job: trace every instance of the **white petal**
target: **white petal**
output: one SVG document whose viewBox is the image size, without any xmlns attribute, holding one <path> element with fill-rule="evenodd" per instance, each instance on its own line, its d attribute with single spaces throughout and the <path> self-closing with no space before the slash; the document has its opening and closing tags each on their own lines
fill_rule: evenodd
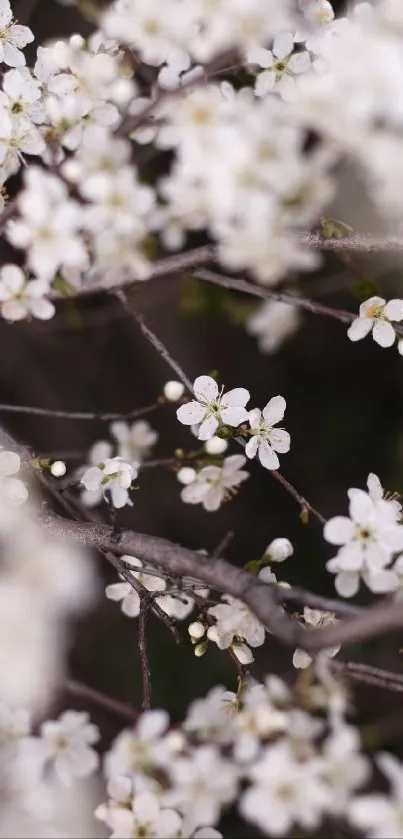
<svg viewBox="0 0 403 839">
<path fill-rule="evenodd" d="M 128 493 L 127 489 L 115 483 L 111 485 L 109 490 L 112 498 L 112 502 L 115 508 L 119 509 L 125 506 L 128 502 Z"/>
<path fill-rule="evenodd" d="M 286 407 L 286 403 L 285 399 L 281 396 L 274 396 L 269 402 L 263 410 L 263 417 L 265 421 L 268 425 L 273 425 L 277 423 L 283 419 Z"/>
<path fill-rule="evenodd" d="M 373 501 L 368 494 L 362 490 L 357 489 L 351 497 L 349 508 L 350 515 L 354 522 L 361 524 L 366 524 L 370 521 L 374 520 L 375 514 L 375 509 Z"/>
<path fill-rule="evenodd" d="M 176 413 L 177 418 L 182 424 L 191 425 L 201 422 L 206 412 L 205 407 L 198 402 L 192 401 L 179 407 Z"/>
<path fill-rule="evenodd" d="M 16 474 L 19 470 L 21 465 L 21 461 L 19 456 L 17 453 L 9 451 L 0 451 L 0 476 L 10 476 Z"/>
<path fill-rule="evenodd" d="M 298 669 L 306 669 L 312 663 L 312 659 L 310 655 L 305 651 L 301 649 L 297 648 L 294 652 L 292 662 L 294 667 Z"/>
<path fill-rule="evenodd" d="M 32 313 L 36 318 L 44 320 L 51 319 L 55 312 L 55 307 L 53 303 L 49 300 L 45 298 L 30 301 L 30 308 Z"/>
<path fill-rule="evenodd" d="M 259 444 L 259 440 L 258 436 L 254 435 L 248 441 L 245 447 L 245 453 L 249 459 L 254 458 L 257 452 Z"/>
<path fill-rule="evenodd" d="M 266 68 L 273 65 L 273 55 L 271 51 L 264 48 L 258 47 L 254 47 L 247 51 L 247 59 L 248 63 L 252 64 L 256 64 L 262 68 Z"/>
<path fill-rule="evenodd" d="M 311 65 L 311 60 L 308 52 L 304 51 L 305 52 L 297 53 L 292 56 L 289 62 L 288 66 L 289 70 L 295 74 L 301 74 L 308 71 Z"/>
<path fill-rule="evenodd" d="M 336 516 L 326 522 L 323 533 L 325 540 L 334 545 L 343 545 L 351 540 L 355 530 L 353 522 L 349 518 L 342 516 Z"/>
<path fill-rule="evenodd" d="M 272 470 L 277 470 L 279 467 L 279 460 L 277 456 L 269 444 L 265 441 L 261 441 L 259 446 L 259 450 L 258 454 L 260 462 L 265 468 Z"/>
<path fill-rule="evenodd" d="M 293 37 L 291 33 L 281 33 L 275 37 L 273 45 L 273 52 L 277 59 L 283 59 L 287 57 L 293 51 L 294 43 Z"/>
<path fill-rule="evenodd" d="M 204 508 L 208 511 L 214 511 L 218 510 L 223 500 L 223 490 L 219 485 L 214 487 L 210 487 L 203 501 Z"/>
<path fill-rule="evenodd" d="M 228 407 L 221 410 L 221 414 L 222 422 L 231 426 L 235 427 L 248 420 L 248 413 L 246 409 L 242 407 Z"/>
<path fill-rule="evenodd" d="M 199 429 L 198 438 L 200 440 L 206 440 L 211 439 L 214 435 L 218 427 L 219 423 L 216 417 L 212 415 L 202 422 Z"/>
<path fill-rule="evenodd" d="M 373 324 L 372 319 L 368 318 L 361 317 L 354 320 L 347 331 L 347 335 L 350 340 L 354 342 L 358 341 L 362 339 L 368 335 L 372 328 Z"/>
<path fill-rule="evenodd" d="M 142 714 L 137 725 L 138 732 L 142 740 L 154 740 L 164 733 L 169 723 L 169 717 L 167 712 L 163 710 L 153 710 Z"/>
<path fill-rule="evenodd" d="M 387 303 L 385 307 L 384 312 L 387 318 L 394 321 L 399 321 L 403 320 L 403 300 L 397 299 L 392 299 Z"/>
<path fill-rule="evenodd" d="M 274 450 L 280 453 L 287 453 L 290 449 L 290 436 L 288 432 L 283 429 L 274 429 L 270 435 L 270 442 Z"/>
<path fill-rule="evenodd" d="M 250 411 L 249 410 L 248 417 L 249 423 L 251 428 L 258 428 L 260 424 L 262 414 L 261 413 L 260 409 L 257 408 Z"/>
<path fill-rule="evenodd" d="M 384 348 L 392 346 L 395 340 L 396 335 L 392 325 L 386 321 L 377 320 L 374 325 L 373 330 L 373 337 L 374 341 Z"/>
<path fill-rule="evenodd" d="M 335 587 L 339 595 L 346 598 L 354 596 L 357 592 L 359 587 L 359 574 L 352 572 L 342 572 L 337 575 L 335 582 Z"/>
<path fill-rule="evenodd" d="M 363 302 L 360 306 L 360 317 L 372 317 L 371 313 L 376 309 L 380 310 L 385 306 L 386 302 L 384 299 L 377 296 L 374 296 Z"/>
<path fill-rule="evenodd" d="M 224 475 L 229 475 L 236 471 L 240 469 L 245 465 L 246 461 L 245 457 L 242 455 L 231 455 L 224 459 L 222 470 Z"/>
<path fill-rule="evenodd" d="M 193 387 L 196 399 L 208 403 L 217 400 L 219 393 L 217 382 L 212 377 L 206 376 L 200 376 L 194 381 L 194 385 Z"/>
<path fill-rule="evenodd" d="M 248 390 L 244 388 L 239 387 L 231 390 L 222 397 L 221 402 L 222 406 L 241 407 L 245 407 L 250 398 L 250 394 Z"/>
</svg>

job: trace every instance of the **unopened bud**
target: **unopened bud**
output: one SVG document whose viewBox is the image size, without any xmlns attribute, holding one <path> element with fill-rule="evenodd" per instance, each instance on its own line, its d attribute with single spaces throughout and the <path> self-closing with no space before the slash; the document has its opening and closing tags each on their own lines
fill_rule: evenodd
<svg viewBox="0 0 403 839">
<path fill-rule="evenodd" d="M 195 480 L 197 473 L 193 468 L 189 467 L 182 467 L 177 474 L 177 478 L 180 483 L 184 485 L 191 484 Z"/>
<path fill-rule="evenodd" d="M 181 382 L 174 380 L 169 380 L 165 385 L 163 389 L 163 393 L 165 397 L 168 401 L 176 402 L 182 397 L 185 390 L 184 386 Z"/>
<path fill-rule="evenodd" d="M 204 447 L 207 453 L 213 455 L 217 455 L 225 452 L 228 447 L 228 442 L 224 439 L 217 436 L 213 436 L 213 437 L 205 442 Z"/>
<path fill-rule="evenodd" d="M 194 651 L 195 656 L 198 657 L 202 657 L 207 651 L 208 646 L 208 642 L 209 641 L 205 640 L 199 644 L 195 646 Z"/>
<path fill-rule="evenodd" d="M 203 637 L 205 633 L 205 626 L 201 622 L 195 621 L 189 625 L 188 630 L 191 639 L 195 641 Z"/>
<path fill-rule="evenodd" d="M 292 545 L 290 541 L 286 538 L 276 538 L 270 543 L 266 549 L 265 553 L 268 554 L 273 562 L 282 562 L 293 554 L 294 550 Z"/>
<path fill-rule="evenodd" d="M 50 467 L 50 471 L 53 476 L 56 477 L 62 477 L 66 474 L 67 468 L 66 470 L 66 465 L 63 461 L 59 460 L 58 461 L 54 461 Z"/>
</svg>

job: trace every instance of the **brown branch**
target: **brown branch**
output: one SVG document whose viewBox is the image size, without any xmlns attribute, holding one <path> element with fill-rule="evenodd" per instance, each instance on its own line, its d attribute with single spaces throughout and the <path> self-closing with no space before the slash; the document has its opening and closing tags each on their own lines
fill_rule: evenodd
<svg viewBox="0 0 403 839">
<path fill-rule="evenodd" d="M 147 618 L 150 601 L 145 592 L 140 596 L 140 608 L 138 634 L 138 643 L 142 674 L 143 695 L 142 710 L 145 711 L 151 709 L 151 675 L 148 655 L 147 638 Z"/>
<path fill-rule="evenodd" d="M 351 662 L 345 662 L 337 660 L 330 661 L 331 670 L 339 675 L 344 676 L 352 680 L 375 686 L 383 689 L 398 692 L 403 692 L 403 675 L 384 670 L 361 663 Z"/>
<path fill-rule="evenodd" d="M 265 584 L 255 576 L 221 558 L 216 558 L 203 555 L 158 537 L 125 530 L 118 534 L 113 534 L 112 528 L 101 524 L 68 521 L 53 513 L 46 512 L 41 516 L 43 525 L 56 537 L 75 541 L 103 552 L 108 551 L 135 556 L 143 562 L 158 566 L 173 576 L 189 576 L 197 579 L 209 586 L 240 599 L 247 605 L 269 631 L 282 642 L 295 647 L 301 647 L 311 652 L 340 644 L 351 644 L 403 627 L 403 605 L 400 601 L 392 602 L 387 599 L 335 624 L 321 629 L 307 631 L 283 612 L 278 603 L 279 595 L 278 588 Z"/>
<path fill-rule="evenodd" d="M 41 407 L 0 404 L 0 412 L 13 413 L 20 413 L 55 418 L 59 418 L 73 420 L 100 421 L 125 420 L 132 420 L 150 413 L 160 407 L 163 402 L 159 403 L 158 402 L 151 405 L 125 413 L 91 412 L 72 411 L 43 408 Z"/>
<path fill-rule="evenodd" d="M 314 233 L 306 232 L 301 235 L 301 244 L 317 249 L 333 251 L 352 251 L 370 254 L 378 252 L 398 252 L 403 250 L 403 235 L 381 235 L 366 233 L 365 234 L 356 232 L 350 235 L 339 238 L 324 238 L 318 233 Z"/>
<path fill-rule="evenodd" d="M 136 722 L 140 714 L 136 709 L 97 690 L 74 680 L 68 679 L 63 684 L 65 691 L 71 695 L 81 699 L 85 699 L 126 720 L 132 723 Z"/>
<path fill-rule="evenodd" d="M 323 525 L 326 523 L 326 520 L 318 510 L 310 504 L 304 496 L 300 494 L 298 490 L 277 470 L 271 470 L 270 473 L 291 495 L 297 502 L 300 505 L 302 513 L 306 510 L 316 517 L 319 522 Z"/>
<path fill-rule="evenodd" d="M 312 313 L 327 316 L 345 323 L 351 323 L 358 315 L 343 310 L 332 308 L 302 297 L 264 287 L 251 282 L 222 275 L 212 271 L 203 269 L 196 272 L 196 278 L 232 290 L 248 294 L 264 299 L 273 300 L 285 303 L 297 308 L 301 308 Z"/>
</svg>

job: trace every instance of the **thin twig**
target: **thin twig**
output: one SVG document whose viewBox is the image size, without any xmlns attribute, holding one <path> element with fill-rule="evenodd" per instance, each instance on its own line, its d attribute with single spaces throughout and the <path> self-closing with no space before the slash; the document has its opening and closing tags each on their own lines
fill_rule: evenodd
<svg viewBox="0 0 403 839">
<path fill-rule="evenodd" d="M 149 604 L 150 602 L 145 592 L 140 598 L 139 626 L 138 629 L 138 643 L 141 665 L 142 675 L 143 695 L 142 710 L 145 711 L 151 709 L 151 676 L 147 644 L 147 620 Z"/>
<path fill-rule="evenodd" d="M 228 530 L 224 535 L 213 551 L 212 554 L 213 557 L 224 556 L 226 552 L 234 537 L 234 531 Z"/>
<path fill-rule="evenodd" d="M 278 585 L 275 590 L 279 603 L 296 602 L 314 609 L 318 609 L 331 612 L 337 615 L 342 615 L 349 616 L 356 615 L 362 612 L 362 607 L 353 605 L 347 602 L 321 596 L 296 586 L 290 586 L 286 585 Z"/>
<path fill-rule="evenodd" d="M 53 418 L 58 418 L 72 420 L 99 421 L 126 420 L 136 419 L 150 413 L 160 407 L 162 403 L 158 402 L 140 409 L 135 409 L 126 413 L 90 412 L 72 411 L 42 408 L 43 407 L 14 405 L 8 404 L 0 404 L 0 412 L 28 414 Z"/>
<path fill-rule="evenodd" d="M 332 670 L 336 673 L 356 681 L 375 686 L 387 690 L 403 693 L 403 675 L 384 670 L 364 664 L 353 662 L 345 662 L 337 660 L 333 660 L 330 664 Z"/>
<path fill-rule="evenodd" d="M 126 720 L 133 723 L 136 722 L 140 714 L 138 710 L 95 689 L 74 680 L 69 679 L 64 682 L 63 686 L 67 693 L 78 698 L 85 699 Z"/>
<path fill-rule="evenodd" d="M 278 470 L 271 470 L 270 473 L 289 493 L 297 502 L 300 505 L 302 513 L 305 510 L 309 511 L 323 526 L 326 522 L 326 520 L 318 510 L 303 496 L 299 492 Z"/>
<path fill-rule="evenodd" d="M 161 357 L 163 358 L 189 391 L 191 393 L 193 393 L 193 386 L 178 362 L 173 358 L 167 348 L 160 339 L 146 324 L 143 315 L 130 305 L 125 294 L 120 291 L 119 297 L 130 315 L 132 315 L 141 330 L 143 334 L 156 350 Z"/>
<path fill-rule="evenodd" d="M 202 269 L 195 273 L 196 278 L 232 290 L 252 295 L 263 299 L 267 299 L 285 303 L 297 308 L 301 308 L 312 313 L 326 316 L 344 323 L 350 323 L 358 316 L 347 311 L 329 307 L 308 299 L 295 295 L 261 286 L 254 283 L 222 275 L 209 270 Z"/>
</svg>

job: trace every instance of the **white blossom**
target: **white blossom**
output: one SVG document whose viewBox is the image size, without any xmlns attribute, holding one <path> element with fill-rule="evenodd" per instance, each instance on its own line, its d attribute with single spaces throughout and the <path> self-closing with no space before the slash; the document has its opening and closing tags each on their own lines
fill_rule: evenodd
<svg viewBox="0 0 403 839">
<path fill-rule="evenodd" d="M 333 545 L 340 546 L 337 555 L 327 563 L 328 570 L 337 575 L 335 583 L 338 593 L 346 597 L 351 597 L 357 592 L 361 576 L 372 591 L 379 592 L 393 590 L 398 582 L 395 574 L 387 568 L 394 554 L 403 548 L 403 526 L 396 523 L 394 509 L 391 517 L 390 502 L 383 500 L 374 501 L 368 493 L 358 489 L 349 490 L 349 508 L 350 518 L 339 516 L 330 519 L 324 526 L 324 538 Z"/>
<path fill-rule="evenodd" d="M 195 827 L 204 823 L 213 825 L 218 822 L 222 807 L 231 803 L 236 796 L 238 784 L 238 771 L 233 763 L 221 757 L 219 750 L 213 745 L 208 744 L 195 748 L 189 757 L 177 757 L 169 766 L 169 773 L 172 786 L 164 796 L 163 802 L 169 806 L 181 809 Z"/>
<path fill-rule="evenodd" d="M 302 73 L 309 71 L 311 63 L 310 54 L 305 50 L 298 52 L 294 52 L 294 38 L 291 32 L 284 32 L 276 35 L 271 51 L 260 47 L 251 50 L 247 55 L 248 63 L 255 64 L 264 69 L 257 77 L 255 88 L 255 94 L 262 97 L 271 92 L 278 92 L 285 101 L 293 101 L 297 98 L 298 90 L 295 77 Z"/>
<path fill-rule="evenodd" d="M 347 334 L 351 341 L 357 341 L 362 339 L 372 331 L 373 338 L 381 347 L 389 347 L 394 343 L 396 336 L 395 331 L 392 325 L 391 321 L 399 321 L 403 320 L 403 300 L 395 299 L 389 301 L 388 303 L 382 298 L 374 296 L 360 305 L 360 317 L 352 322 Z"/>
<path fill-rule="evenodd" d="M 322 751 L 322 758 L 323 762 L 322 771 L 323 777 L 331 792 L 329 803 L 330 812 L 340 816 L 344 815 L 348 804 L 354 792 L 368 780 L 370 775 L 370 764 L 368 758 L 361 753 L 361 745 L 358 731 L 353 727 L 342 724 L 336 726 L 324 743 Z"/>
<path fill-rule="evenodd" d="M 110 839 L 133 839 L 133 837 L 143 837 L 147 839 L 158 839 L 162 836 L 168 838 L 177 836 L 182 824 L 181 816 L 174 810 L 162 808 L 158 798 L 152 791 L 144 790 L 134 795 L 130 808 L 115 807 L 110 813 L 108 823 L 114 829 Z"/>
<path fill-rule="evenodd" d="M 131 777 L 139 773 L 146 773 L 152 771 L 155 766 L 159 766 L 162 752 L 162 739 L 168 726 L 169 721 L 168 714 L 161 710 L 152 710 L 142 714 L 134 730 L 125 730 L 120 733 L 115 740 L 111 750 L 107 755 L 105 761 L 105 771 L 108 778 L 120 775 L 127 775 Z"/>
<path fill-rule="evenodd" d="M 196 504 L 201 503 L 206 511 L 216 511 L 224 501 L 228 500 L 236 493 L 236 489 L 250 474 L 241 468 L 246 462 L 246 458 L 242 455 L 231 455 L 224 459 L 222 467 L 212 465 L 204 467 L 198 471 L 194 479 L 190 482 L 190 473 L 185 475 L 187 480 L 189 476 L 189 483 L 181 492 L 181 498 L 185 503 Z M 182 475 L 180 481 L 183 482 L 183 473 Z"/>
<path fill-rule="evenodd" d="M 315 629 L 328 626 L 337 622 L 335 615 L 331 613 L 309 608 L 305 606 L 304 609 L 303 618 L 307 629 Z M 309 667 L 313 660 L 311 656 L 304 650 L 297 648 L 293 655 L 293 664 L 296 669 L 303 669 Z M 321 650 L 318 655 L 321 659 L 333 657 L 340 651 L 340 644 L 330 648 Z"/>
<path fill-rule="evenodd" d="M 96 726 L 89 722 L 87 713 L 75 711 L 65 711 L 57 721 L 47 721 L 43 723 L 40 730 L 42 755 L 44 760 L 51 765 L 57 777 L 63 784 L 70 785 L 74 778 L 81 778 L 94 772 L 98 765 L 99 757 L 92 747 L 98 740 L 100 735 Z"/>
<path fill-rule="evenodd" d="M 251 459 L 257 454 L 262 465 L 266 468 L 275 470 L 279 468 L 279 461 L 276 452 L 285 453 L 290 450 L 290 435 L 283 429 L 277 429 L 273 427 L 283 419 L 286 406 L 285 399 L 279 395 L 271 399 L 262 412 L 257 408 L 249 412 L 250 438 L 245 447 L 245 453 Z"/>
<path fill-rule="evenodd" d="M 40 280 L 28 280 L 21 269 L 15 265 L 4 265 L 0 270 L 0 308 L 2 316 L 8 321 L 18 321 L 32 316 L 44 320 L 50 319 L 54 315 L 55 309 L 53 304 L 46 296 L 49 292 L 49 287 L 46 281 Z"/>
<path fill-rule="evenodd" d="M 249 418 L 245 406 L 251 396 L 245 388 L 236 388 L 226 393 L 220 392 L 216 381 L 208 376 L 199 376 L 194 383 L 194 392 L 197 401 L 191 401 L 177 409 L 177 417 L 184 425 L 192 425 L 200 422 L 198 440 L 208 440 L 213 436 L 221 423 L 236 427 Z"/>
<path fill-rule="evenodd" d="M 301 314 L 297 308 L 281 302 L 267 300 L 263 302 L 256 312 L 247 321 L 246 328 L 249 333 L 257 337 L 260 351 L 265 354 L 272 354 L 299 328 L 301 321 Z"/>
<path fill-rule="evenodd" d="M 109 493 L 112 504 L 116 508 L 120 508 L 128 504 L 132 507 L 132 503 L 129 497 L 129 490 L 133 481 L 137 476 L 138 472 L 135 465 L 120 457 L 114 457 L 112 458 L 106 458 L 105 461 L 86 470 L 81 479 L 82 485 L 91 492 L 96 492 L 102 489 L 104 497 L 108 498 Z"/>
<path fill-rule="evenodd" d="M 26 45 L 34 40 L 33 32 L 26 26 L 18 25 L 13 22 L 13 17 L 11 7 L 9 0 L 1 0 L 0 7 L 0 61 L 12 67 L 22 66 L 25 65 L 25 57 L 21 51 Z"/>
<path fill-rule="evenodd" d="M 237 643 L 245 643 L 252 647 L 260 646 L 264 643 L 265 635 L 265 628 L 244 603 L 230 595 L 222 595 L 222 602 L 208 609 L 208 614 L 215 618 L 216 623 L 208 628 L 207 635 L 210 640 L 216 643 L 219 649 L 226 649 Z"/>
<path fill-rule="evenodd" d="M 353 825 L 364 832 L 366 836 L 378 839 L 389 839 L 389 837 L 400 837 L 402 833 L 403 787 L 403 772 L 401 762 L 395 757 L 386 753 L 381 753 L 376 760 L 381 771 L 386 775 L 391 786 L 391 790 L 389 795 L 374 792 L 364 796 L 359 796 L 350 803 L 348 810 L 348 816 Z"/>
<path fill-rule="evenodd" d="M 21 468 L 21 458 L 17 453 L 0 449 L 0 497 L 3 504 L 14 506 L 18 506 L 26 502 L 28 498 L 28 491 L 25 483 L 16 477 Z"/>
<path fill-rule="evenodd" d="M 123 421 L 116 421 L 112 423 L 110 427 L 111 433 L 118 445 L 117 455 L 127 460 L 136 467 L 149 454 L 152 447 L 158 441 L 158 434 L 150 425 L 146 420 L 139 420 L 130 425 Z"/>
<path fill-rule="evenodd" d="M 249 821 L 256 825 L 265 833 L 277 836 L 288 836 L 296 824 L 309 831 L 319 826 L 326 808 L 329 797 L 317 767 L 310 761 L 302 762 L 296 759 L 294 752 L 285 740 L 266 747 L 251 768 L 248 773 L 253 784 L 243 793 L 240 803 L 241 814 Z"/>
</svg>

